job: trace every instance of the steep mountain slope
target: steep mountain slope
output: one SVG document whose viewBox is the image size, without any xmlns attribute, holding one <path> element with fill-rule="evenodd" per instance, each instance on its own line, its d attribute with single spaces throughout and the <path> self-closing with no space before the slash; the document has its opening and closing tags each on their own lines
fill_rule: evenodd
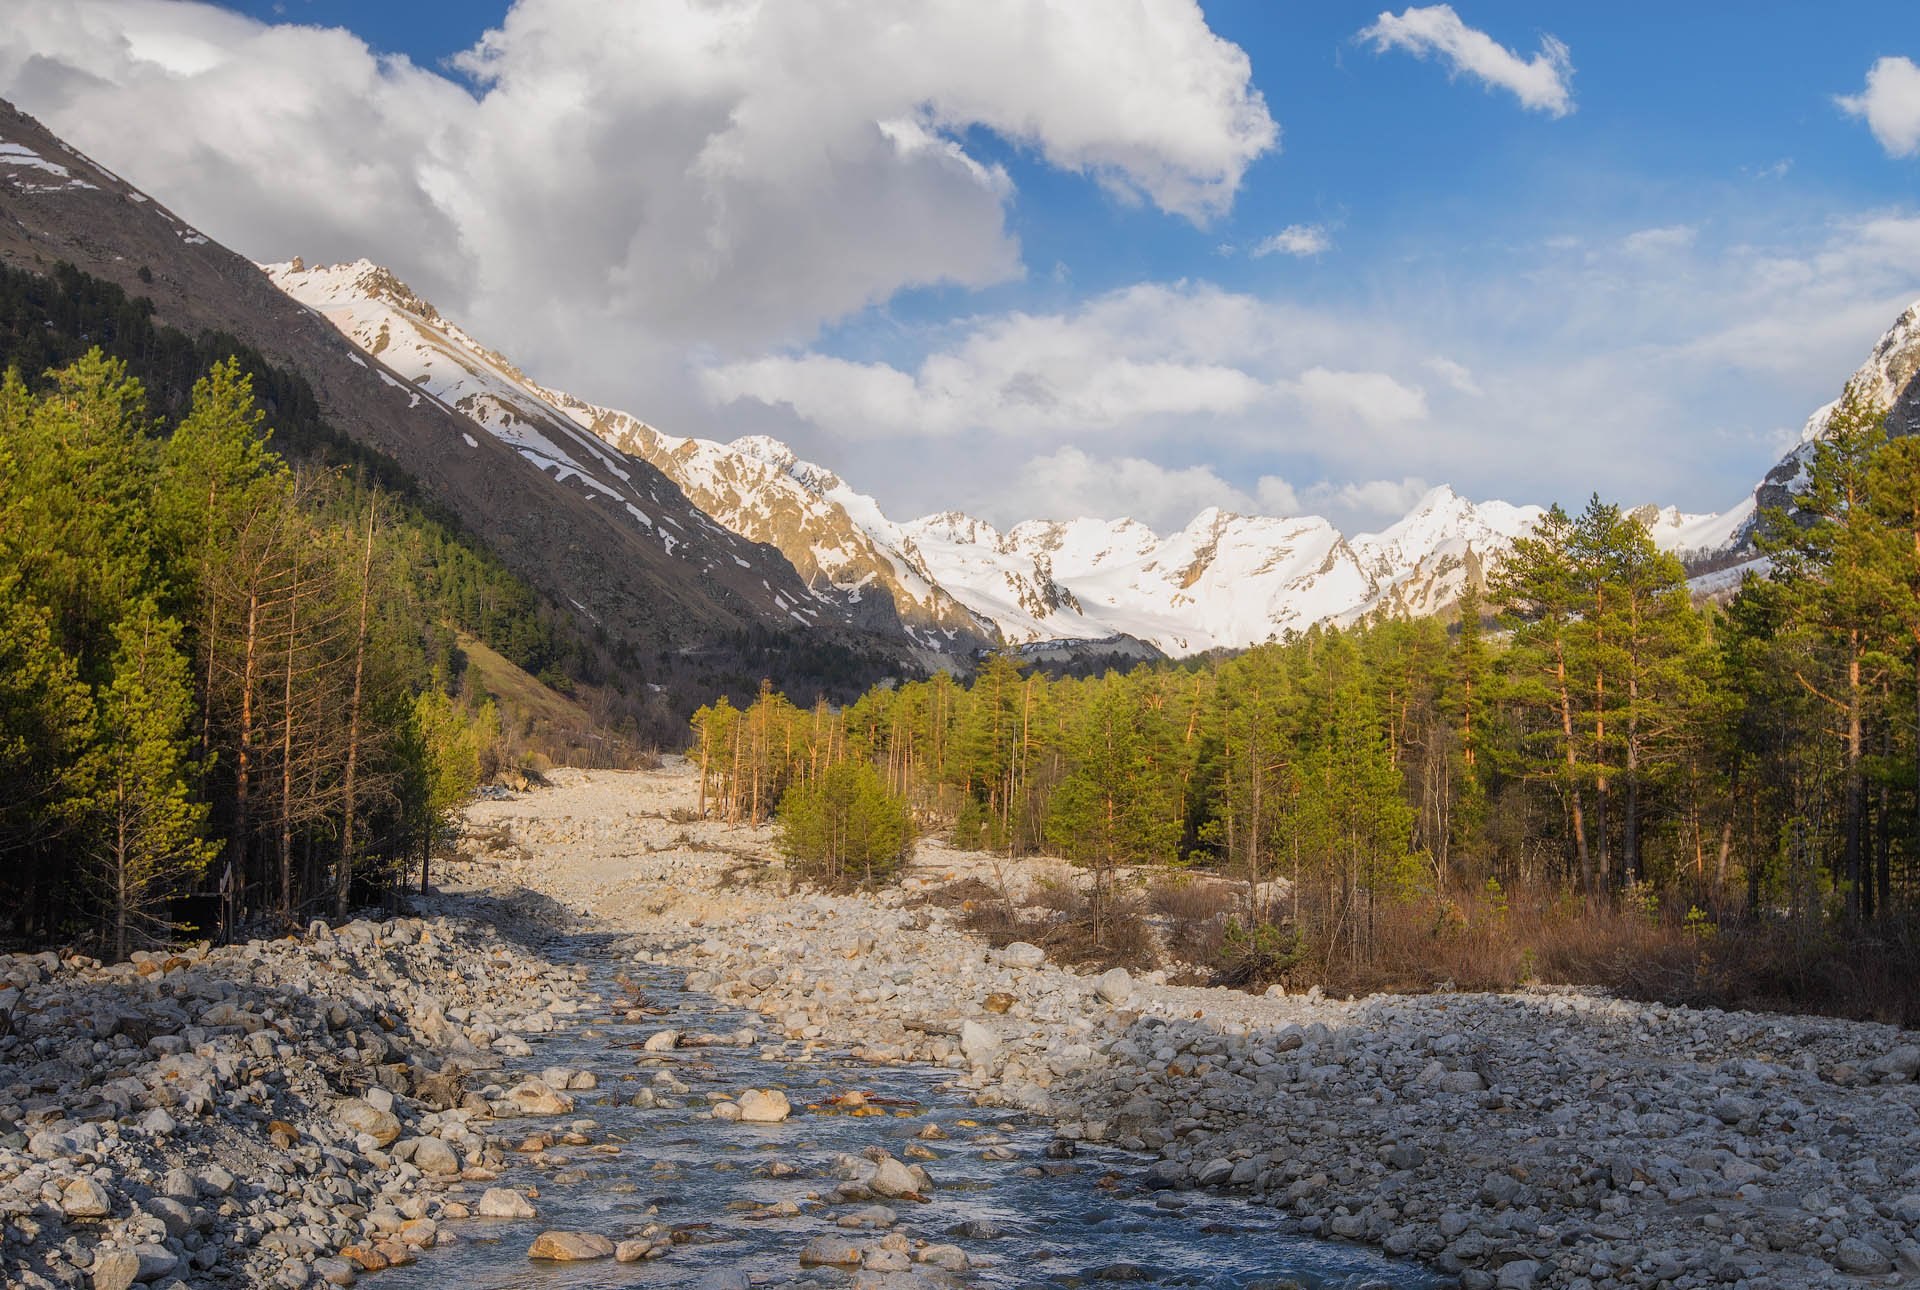
<svg viewBox="0 0 1920 1290">
<path fill-rule="evenodd" d="M 1825 433 L 1839 399 L 1813 411 L 1804 426 L 1799 440 L 1738 504 L 1717 516 L 1685 517 L 1692 523 L 1653 529 L 1657 538 L 1703 576 L 1721 575 L 1717 581 L 1726 583 L 1731 572 L 1760 562 L 1754 538 L 1761 513 L 1772 508 L 1793 509 L 1793 494 L 1804 478 L 1815 445 Z M 1920 302 L 1914 303 L 1892 324 L 1849 380 L 1862 383 L 1869 395 L 1889 408 L 1887 427 L 1890 436 L 1920 433 Z"/>
<path fill-rule="evenodd" d="M 1347 539 L 1322 518 L 1241 517 L 1210 509 L 1167 539 L 1132 520 L 1028 521 L 1004 534 L 957 512 L 898 525 L 832 471 L 801 460 L 779 441 L 757 435 L 726 442 L 670 436 L 630 413 L 604 408 L 541 385 L 441 315 L 378 265 L 307 266 L 298 260 L 265 268 L 275 284 L 325 317 L 366 352 L 549 469 L 590 474 L 608 449 L 656 465 L 704 511 L 736 533 L 779 548 L 821 600 L 876 631 L 903 631 L 917 648 L 965 657 L 992 643 L 1083 642 L 1147 653 L 1126 637 L 1172 655 L 1251 645 L 1323 622 L 1347 622 L 1371 611 L 1433 613 L 1451 604 L 1480 565 L 1528 527 L 1540 511 L 1493 502 L 1476 507 L 1445 487 L 1432 492 L 1392 529 Z"/>
<path fill-rule="evenodd" d="M 643 461 L 671 480 L 700 511 L 751 542 L 768 544 L 783 552 L 811 593 L 803 602 L 776 592 L 776 607 L 816 621 L 824 610 L 876 633 L 906 636 L 920 649 L 967 655 L 991 642 L 992 631 L 937 586 L 889 536 L 888 526 L 871 499 L 855 494 L 831 473 L 798 461 L 784 446 L 770 439 L 741 439 L 732 444 L 668 436 L 638 418 L 538 384 L 502 355 L 476 340 L 383 268 L 366 261 L 313 267 L 297 260 L 262 267 L 281 290 L 319 312 L 348 338 L 426 393 L 462 413 L 557 477 L 581 479 L 619 499 L 638 523 L 650 524 L 659 507 L 658 495 L 636 496 L 630 462 Z"/>
<path fill-rule="evenodd" d="M 900 638 L 863 632 L 833 599 L 815 596 L 778 550 L 751 543 L 710 521 L 654 466 L 613 450 L 567 419 L 462 372 L 453 351 L 436 356 L 432 381 L 419 386 L 381 361 L 372 344 L 365 355 L 320 317 L 279 290 L 256 266 L 206 238 L 152 199 L 68 146 L 12 106 L 0 103 L 0 261 L 44 273 L 63 260 L 153 301 L 158 319 L 192 333 L 215 331 L 232 335 L 309 381 L 327 419 L 397 463 L 535 586 L 612 642 L 667 658 L 752 634 L 777 652 L 781 633 L 806 632 L 809 650 L 824 636 L 856 651 L 883 648 L 899 657 Z"/>
</svg>

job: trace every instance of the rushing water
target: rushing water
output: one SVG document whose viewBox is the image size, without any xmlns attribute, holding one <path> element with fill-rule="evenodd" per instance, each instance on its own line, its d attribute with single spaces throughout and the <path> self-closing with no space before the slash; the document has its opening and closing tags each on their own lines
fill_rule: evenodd
<svg viewBox="0 0 1920 1290">
<path fill-rule="evenodd" d="M 501 1080 L 554 1065 L 594 1071 L 601 1087 L 577 1093 L 574 1115 L 500 1122 L 506 1140 L 590 1118 L 592 1142 L 619 1145 L 615 1157 L 556 1145 L 581 1180 L 561 1183 L 511 1151 L 497 1187 L 539 1187 L 538 1218 L 522 1221 L 472 1219 L 444 1224 L 459 1242 L 424 1252 L 415 1265 L 377 1274 L 378 1287 L 547 1288 L 786 1285 L 847 1286 L 855 1277 L 839 1269 L 800 1269 L 798 1252 L 815 1235 L 831 1233 L 874 1244 L 884 1233 L 838 1230 L 831 1220 L 861 1205 L 822 1207 L 807 1196 L 831 1192 L 833 1156 L 879 1145 L 898 1157 L 928 1124 L 938 1124 L 948 1137 L 923 1143 L 940 1157 L 923 1162 L 937 1185 L 930 1203 L 889 1202 L 908 1237 L 958 1245 L 975 1264 L 957 1280 L 982 1287 L 1096 1287 L 1119 1283 L 1248 1290 L 1297 1284 L 1305 1290 L 1429 1290 L 1452 1282 L 1357 1247 L 1285 1233 L 1267 1210 L 1201 1192 L 1150 1192 L 1138 1185 L 1150 1158 L 1086 1143 L 1071 1159 L 1049 1159 L 1050 1127 L 1043 1121 L 971 1105 L 964 1090 L 946 1088 L 953 1073 L 927 1066 L 875 1066 L 832 1052 L 804 1061 L 765 1059 L 760 1048 L 708 1047 L 651 1055 L 634 1046 L 658 1028 L 726 1034 L 759 1020 L 681 987 L 679 971 L 615 960 L 603 944 L 583 937 L 564 950 L 591 967 L 588 987 L 613 1004 L 626 997 L 614 974 L 622 973 L 666 1014 L 638 1024 L 598 1021 L 534 1038 L 534 1056 L 494 1075 Z M 690 1227 L 666 1257 L 633 1264 L 534 1262 L 527 1246 L 544 1229 L 589 1231 L 618 1240 L 650 1222 Z M 781 1125 L 731 1124 L 709 1118 L 705 1096 L 748 1087 L 779 1087 L 793 1100 L 795 1114 Z M 856 1117 L 827 1109 L 825 1099 L 850 1089 L 893 1103 L 885 1116 Z M 627 1103 L 663 1069 L 691 1090 L 648 1110 Z M 798 1218 L 750 1219 L 751 1209 L 785 1199 L 801 1206 Z M 799 1168 L 791 1177 L 769 1175 L 776 1161 Z M 986 1157 L 997 1146 L 1012 1159 Z"/>
</svg>

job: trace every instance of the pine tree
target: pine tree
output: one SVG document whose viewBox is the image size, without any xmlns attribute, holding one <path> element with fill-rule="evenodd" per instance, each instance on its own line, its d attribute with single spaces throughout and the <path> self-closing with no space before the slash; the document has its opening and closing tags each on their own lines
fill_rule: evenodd
<svg viewBox="0 0 1920 1290">
<path fill-rule="evenodd" d="M 1776 576 L 1787 590 L 1794 618 L 1826 644 L 1824 675 L 1801 671 L 1796 678 L 1838 717 L 1845 769 L 1843 841 L 1837 872 L 1845 886 L 1848 915 L 1855 920 L 1872 910 L 1864 871 L 1868 697 L 1894 662 L 1886 647 L 1895 627 L 1900 590 L 1895 571 L 1885 558 L 1889 547 L 1887 527 L 1869 504 L 1871 463 L 1885 440 L 1885 409 L 1862 382 L 1854 381 L 1831 414 L 1823 437 L 1814 443 L 1804 487 L 1796 494 L 1797 516 L 1778 511 L 1764 517 L 1762 548 L 1773 557 Z"/>
<path fill-rule="evenodd" d="M 95 744 L 83 764 L 88 786 L 88 817 L 84 845 L 92 880 L 100 894 L 111 926 L 108 940 L 118 958 L 125 958 L 134 941 L 164 937 L 173 927 L 161 912 L 164 903 L 197 880 L 216 850 L 200 836 L 208 808 L 194 799 L 189 783 L 197 770 L 191 759 L 193 696 L 187 659 L 179 647 L 180 626 L 145 599 L 116 625 L 112 680 L 97 693 Z"/>
<path fill-rule="evenodd" d="M 1070 736 L 1067 752 L 1073 769 L 1055 791 L 1047 820 L 1047 838 L 1067 859 L 1092 870 L 1091 905 L 1093 939 L 1098 943 L 1104 935 L 1116 869 L 1123 864 L 1160 862 L 1172 859 L 1179 833 L 1169 804 L 1174 786 L 1167 766 L 1155 764 L 1138 706 L 1132 702 L 1125 680 L 1110 672 L 1093 690 Z"/>
</svg>

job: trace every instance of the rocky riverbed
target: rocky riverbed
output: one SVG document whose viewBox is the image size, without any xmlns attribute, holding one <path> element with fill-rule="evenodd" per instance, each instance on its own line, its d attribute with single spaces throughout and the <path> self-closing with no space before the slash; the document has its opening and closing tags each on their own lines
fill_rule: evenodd
<svg viewBox="0 0 1920 1290">
<path fill-rule="evenodd" d="M 1258 1219 L 1257 1240 L 1388 1251 L 1468 1287 L 1920 1285 L 1920 1036 L 1870 1024 L 1660 1008 L 1575 990 L 1363 999 L 1265 998 L 1057 968 L 1033 947 L 986 948 L 914 892 L 969 872 L 1017 887 L 1021 875 L 984 858 L 924 846 L 905 890 L 868 898 L 788 893 L 765 833 L 692 819 L 693 778 L 677 763 L 658 773 L 559 772 L 554 786 L 467 810 L 464 864 L 445 870 L 459 892 L 429 901 L 426 918 L 312 929 L 308 936 L 112 965 L 48 957 L 0 959 L 0 1011 L 13 1006 L 13 1029 L 0 1045 L 0 1262 L 11 1285 L 342 1285 L 371 1269 L 421 1260 L 392 1280 L 433 1285 L 439 1260 L 471 1285 L 475 1241 L 503 1268 L 564 1267 L 473 1227 L 490 1210 L 565 1253 L 627 1257 L 673 1285 L 674 1246 L 704 1239 L 634 1214 L 621 1230 L 544 1231 L 540 1190 L 602 1177 L 649 1132 L 594 1107 L 670 1106 L 689 1132 L 742 1131 L 797 1105 L 810 1062 L 839 1095 L 860 1087 L 835 1064 L 848 1047 L 874 1072 L 945 1071 L 927 1086 L 1006 1120 L 1005 1168 L 1003 1187 L 1045 1185 L 1069 1207 L 1086 1181 L 1181 1221 L 1218 1227 L 1217 1204 Z M 797 1191 L 772 1201 L 795 1244 L 790 1274 L 753 1263 L 753 1279 L 841 1284 L 1065 1284 L 1101 1271 L 1082 1259 L 1071 1276 L 1009 1281 L 1006 1263 L 897 1219 L 940 1180 L 940 1141 L 894 1135 L 835 1155 L 792 1143 Z M 633 981 L 732 1013 L 726 1032 L 685 1030 Z M 597 966 L 527 946 L 585 928 L 601 933 Z M 674 1064 L 705 1047 L 762 1064 L 702 1067 L 703 1086 Z M 868 1204 L 896 1215 L 892 1222 L 842 1223 Z M 541 1074 L 537 1062 L 563 1046 L 572 1065 Z M 1350 1283 L 1418 1284 L 1387 1269 Z M 1113 1278 L 1151 1279 L 1153 1270 L 1116 1263 Z M 1172 1277 L 1162 1284 L 1257 1284 Z"/>
</svg>

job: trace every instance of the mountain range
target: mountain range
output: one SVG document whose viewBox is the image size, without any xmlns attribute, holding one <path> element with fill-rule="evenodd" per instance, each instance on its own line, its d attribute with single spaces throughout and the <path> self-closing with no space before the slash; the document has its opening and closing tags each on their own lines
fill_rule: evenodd
<svg viewBox="0 0 1920 1290">
<path fill-rule="evenodd" d="M 446 358 L 447 383 L 425 388 L 384 361 L 377 336 L 362 347 L 286 294 L 253 263 L 218 244 L 156 200 L 57 138 L 32 118 L 0 101 L 0 262 L 46 275 L 64 262 L 150 302 L 155 320 L 189 333 L 231 336 L 307 382 L 326 420 L 390 462 L 562 612 L 574 616 L 613 653 L 646 661 L 639 669 L 652 682 L 679 673 L 710 673 L 724 661 L 729 675 L 773 675 L 802 694 L 816 692 L 808 679 L 832 671 L 847 694 L 880 677 L 918 666 L 896 627 L 878 631 L 835 597 L 816 593 L 777 549 L 747 540 L 712 519 L 650 462 L 617 449 L 534 397 L 507 398 L 500 387 L 459 385 Z"/>
<path fill-rule="evenodd" d="M 918 648 L 968 653 L 990 644 L 1024 647 L 1125 643 L 1173 656 L 1244 647 L 1319 623 L 1347 623 L 1372 614 L 1441 612 L 1543 513 L 1540 507 L 1469 501 L 1445 485 L 1430 490 L 1402 519 L 1380 532 L 1346 536 L 1321 517 L 1244 516 L 1209 507 L 1178 532 L 1162 536 L 1134 519 L 1035 519 L 1003 531 L 957 510 L 898 522 L 830 469 L 800 459 L 786 444 L 762 435 L 726 442 L 671 435 L 628 412 L 604 408 L 536 383 L 371 262 L 308 267 L 298 260 L 264 267 L 275 283 L 426 392 L 544 462 L 553 450 L 529 441 L 528 425 L 557 415 L 606 445 L 656 466 L 702 510 L 738 535 L 779 549 L 817 595 L 878 630 L 894 618 Z M 1650 505 L 1633 511 L 1658 545 L 1681 556 L 1710 589 L 1753 560 L 1752 539 L 1758 507 L 1777 505 L 1831 411 L 1831 404 L 1809 418 L 1801 443 L 1740 502 L 1718 514 L 1698 515 Z M 1910 423 L 1919 404 L 1920 326 L 1910 310 L 1880 342 L 1859 373 Z"/>
<path fill-rule="evenodd" d="M 699 655 L 720 638 L 828 642 L 882 670 L 961 665 L 986 647 L 1144 657 L 1245 647 L 1320 623 L 1445 611 L 1542 513 L 1538 506 L 1468 500 L 1444 485 L 1428 492 L 1403 518 L 1379 532 L 1345 535 L 1323 518 L 1254 516 L 1207 508 L 1179 531 L 1163 535 L 1132 519 L 1035 518 L 1002 530 L 958 511 L 898 521 L 842 477 L 765 435 L 722 441 L 669 434 L 641 417 L 544 386 L 372 262 L 250 264 L 8 106 L 0 103 L 0 260 L 44 273 L 63 260 L 152 300 L 159 319 L 186 330 L 230 333 L 305 377 L 334 422 L 397 462 L 536 587 L 598 631 L 666 658 Z M 1760 509 L 1788 503 L 1832 405 L 1810 416 L 1800 441 L 1735 506 L 1709 516 L 1649 505 L 1632 512 L 1661 547 L 1681 555 L 1704 593 L 1728 586 L 1757 561 L 1753 531 Z M 1920 304 L 1896 321 L 1856 374 L 1889 403 L 1895 432 L 1920 431 Z"/>
</svg>

